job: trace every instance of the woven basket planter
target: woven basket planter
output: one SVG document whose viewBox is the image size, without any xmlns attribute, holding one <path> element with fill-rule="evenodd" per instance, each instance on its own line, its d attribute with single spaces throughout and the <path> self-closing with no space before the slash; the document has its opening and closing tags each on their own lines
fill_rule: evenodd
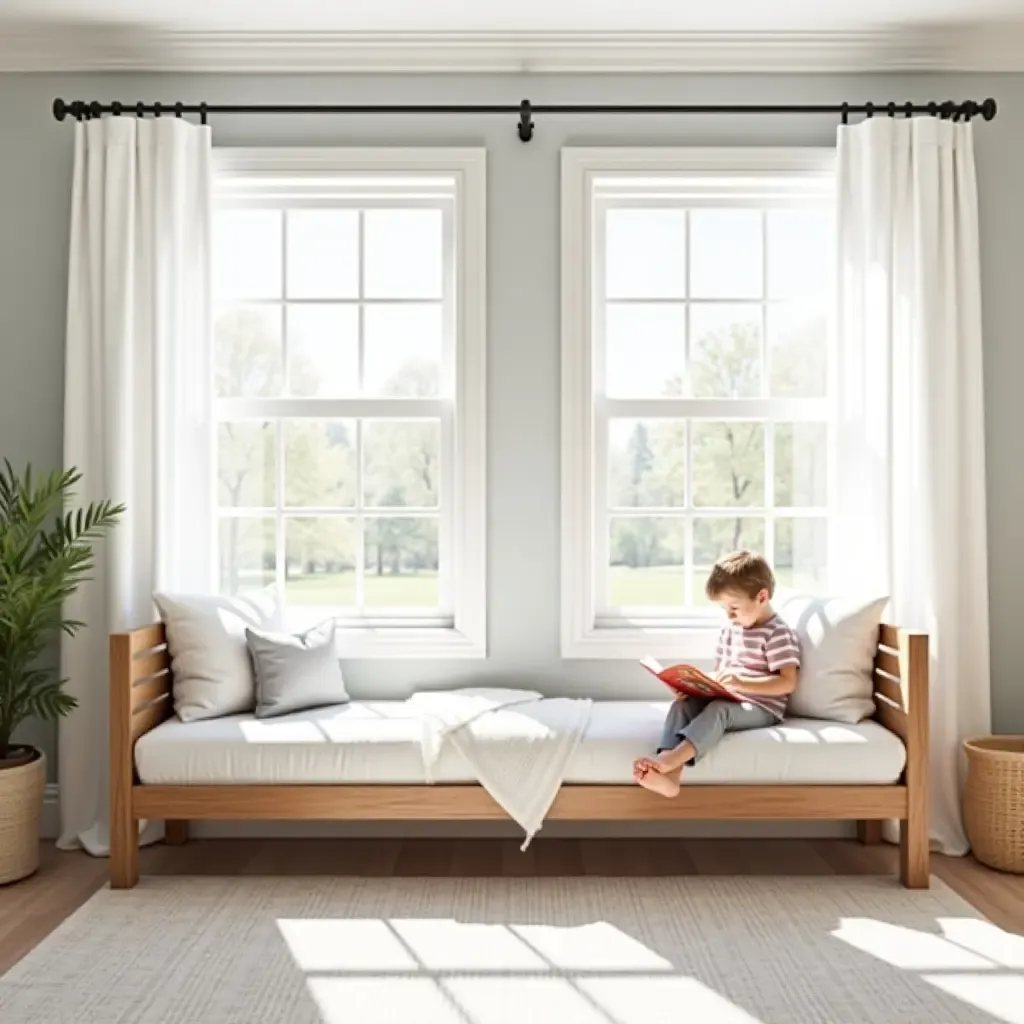
<svg viewBox="0 0 1024 1024">
<path fill-rule="evenodd" d="M 993 736 L 968 739 L 964 745 L 969 765 L 963 804 L 965 827 L 975 859 L 1001 871 L 1024 874 L 1024 736 Z"/>
<path fill-rule="evenodd" d="M 39 825 L 42 808 L 46 771 L 46 757 L 40 753 L 35 759 L 17 767 L 0 769 L 0 884 L 16 881 L 36 872 L 39 862 Z"/>
</svg>

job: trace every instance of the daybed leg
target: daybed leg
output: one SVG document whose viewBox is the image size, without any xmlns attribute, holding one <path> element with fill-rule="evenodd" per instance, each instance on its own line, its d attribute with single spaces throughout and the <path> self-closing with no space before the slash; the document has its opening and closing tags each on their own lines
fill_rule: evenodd
<svg viewBox="0 0 1024 1024">
<path fill-rule="evenodd" d="M 930 887 L 930 856 L 927 817 L 923 815 L 919 817 L 913 816 L 900 822 L 900 880 L 903 886 L 910 889 L 925 889 Z"/>
<path fill-rule="evenodd" d="M 139 878 L 139 824 L 133 813 L 132 789 L 134 780 L 133 749 L 135 737 L 132 730 L 132 641 L 130 633 L 111 634 L 109 652 L 110 690 L 109 718 L 110 726 L 109 815 L 110 819 L 110 883 L 112 889 L 134 888 Z"/>
<path fill-rule="evenodd" d="M 189 823 L 187 819 L 173 819 L 165 821 L 165 841 L 167 845 L 177 846 L 181 846 L 186 844 L 189 838 Z"/>
<path fill-rule="evenodd" d="M 135 887 L 139 880 L 139 827 L 128 809 L 113 808 L 114 812 L 111 817 L 110 836 L 110 883 L 112 889 L 129 889 Z"/>
<path fill-rule="evenodd" d="M 907 709 L 907 731 L 905 739 L 907 750 L 905 777 L 907 792 L 907 817 L 900 821 L 900 879 L 905 888 L 924 889 L 930 886 L 929 817 L 930 813 L 929 704 L 928 683 L 929 667 L 928 636 L 901 632 L 899 639 L 900 674 L 905 686 Z"/>
<path fill-rule="evenodd" d="M 865 845 L 874 845 L 881 842 L 882 834 L 882 820 L 858 820 L 857 825 L 857 832 L 858 840 Z"/>
</svg>

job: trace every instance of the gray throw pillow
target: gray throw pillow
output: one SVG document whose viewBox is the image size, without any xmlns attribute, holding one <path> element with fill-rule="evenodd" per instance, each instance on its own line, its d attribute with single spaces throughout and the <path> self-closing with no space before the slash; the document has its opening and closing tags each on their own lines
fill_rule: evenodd
<svg viewBox="0 0 1024 1024">
<path fill-rule="evenodd" d="M 256 693 L 255 718 L 267 718 L 316 707 L 349 702 L 334 643 L 335 623 L 330 620 L 302 634 L 293 635 L 246 629 L 246 642 L 252 659 Z"/>
</svg>

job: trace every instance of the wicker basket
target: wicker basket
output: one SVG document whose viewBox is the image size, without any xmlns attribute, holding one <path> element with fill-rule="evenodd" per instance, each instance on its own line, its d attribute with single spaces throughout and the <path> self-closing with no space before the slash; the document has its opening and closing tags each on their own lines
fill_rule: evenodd
<svg viewBox="0 0 1024 1024">
<path fill-rule="evenodd" d="M 994 736 L 966 740 L 964 746 L 969 764 L 963 804 L 966 831 L 976 859 L 992 868 L 1015 873 L 1024 873 L 1024 736 Z"/>
<path fill-rule="evenodd" d="M 0 884 L 16 881 L 36 872 L 39 862 L 39 824 L 42 807 L 46 772 L 46 758 L 40 753 L 35 759 L 17 767 L 0 769 Z"/>
</svg>

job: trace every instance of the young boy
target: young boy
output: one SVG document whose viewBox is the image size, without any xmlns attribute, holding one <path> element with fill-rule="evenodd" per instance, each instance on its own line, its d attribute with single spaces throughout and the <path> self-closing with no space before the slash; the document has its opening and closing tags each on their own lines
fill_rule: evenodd
<svg viewBox="0 0 1024 1024">
<path fill-rule="evenodd" d="M 715 678 L 736 694 L 754 697 L 759 703 L 703 699 L 679 695 L 670 707 L 656 758 L 641 757 L 634 762 L 634 779 L 642 786 L 669 798 L 679 793 L 683 765 L 693 765 L 712 749 L 726 732 L 771 726 L 783 718 L 788 698 L 797 685 L 800 662 L 800 651 L 798 635 L 774 612 L 771 603 L 776 581 L 765 558 L 747 551 L 739 551 L 725 557 L 715 564 L 706 583 L 706 595 L 723 607 L 729 621 L 719 635 L 714 672 Z"/>
</svg>

